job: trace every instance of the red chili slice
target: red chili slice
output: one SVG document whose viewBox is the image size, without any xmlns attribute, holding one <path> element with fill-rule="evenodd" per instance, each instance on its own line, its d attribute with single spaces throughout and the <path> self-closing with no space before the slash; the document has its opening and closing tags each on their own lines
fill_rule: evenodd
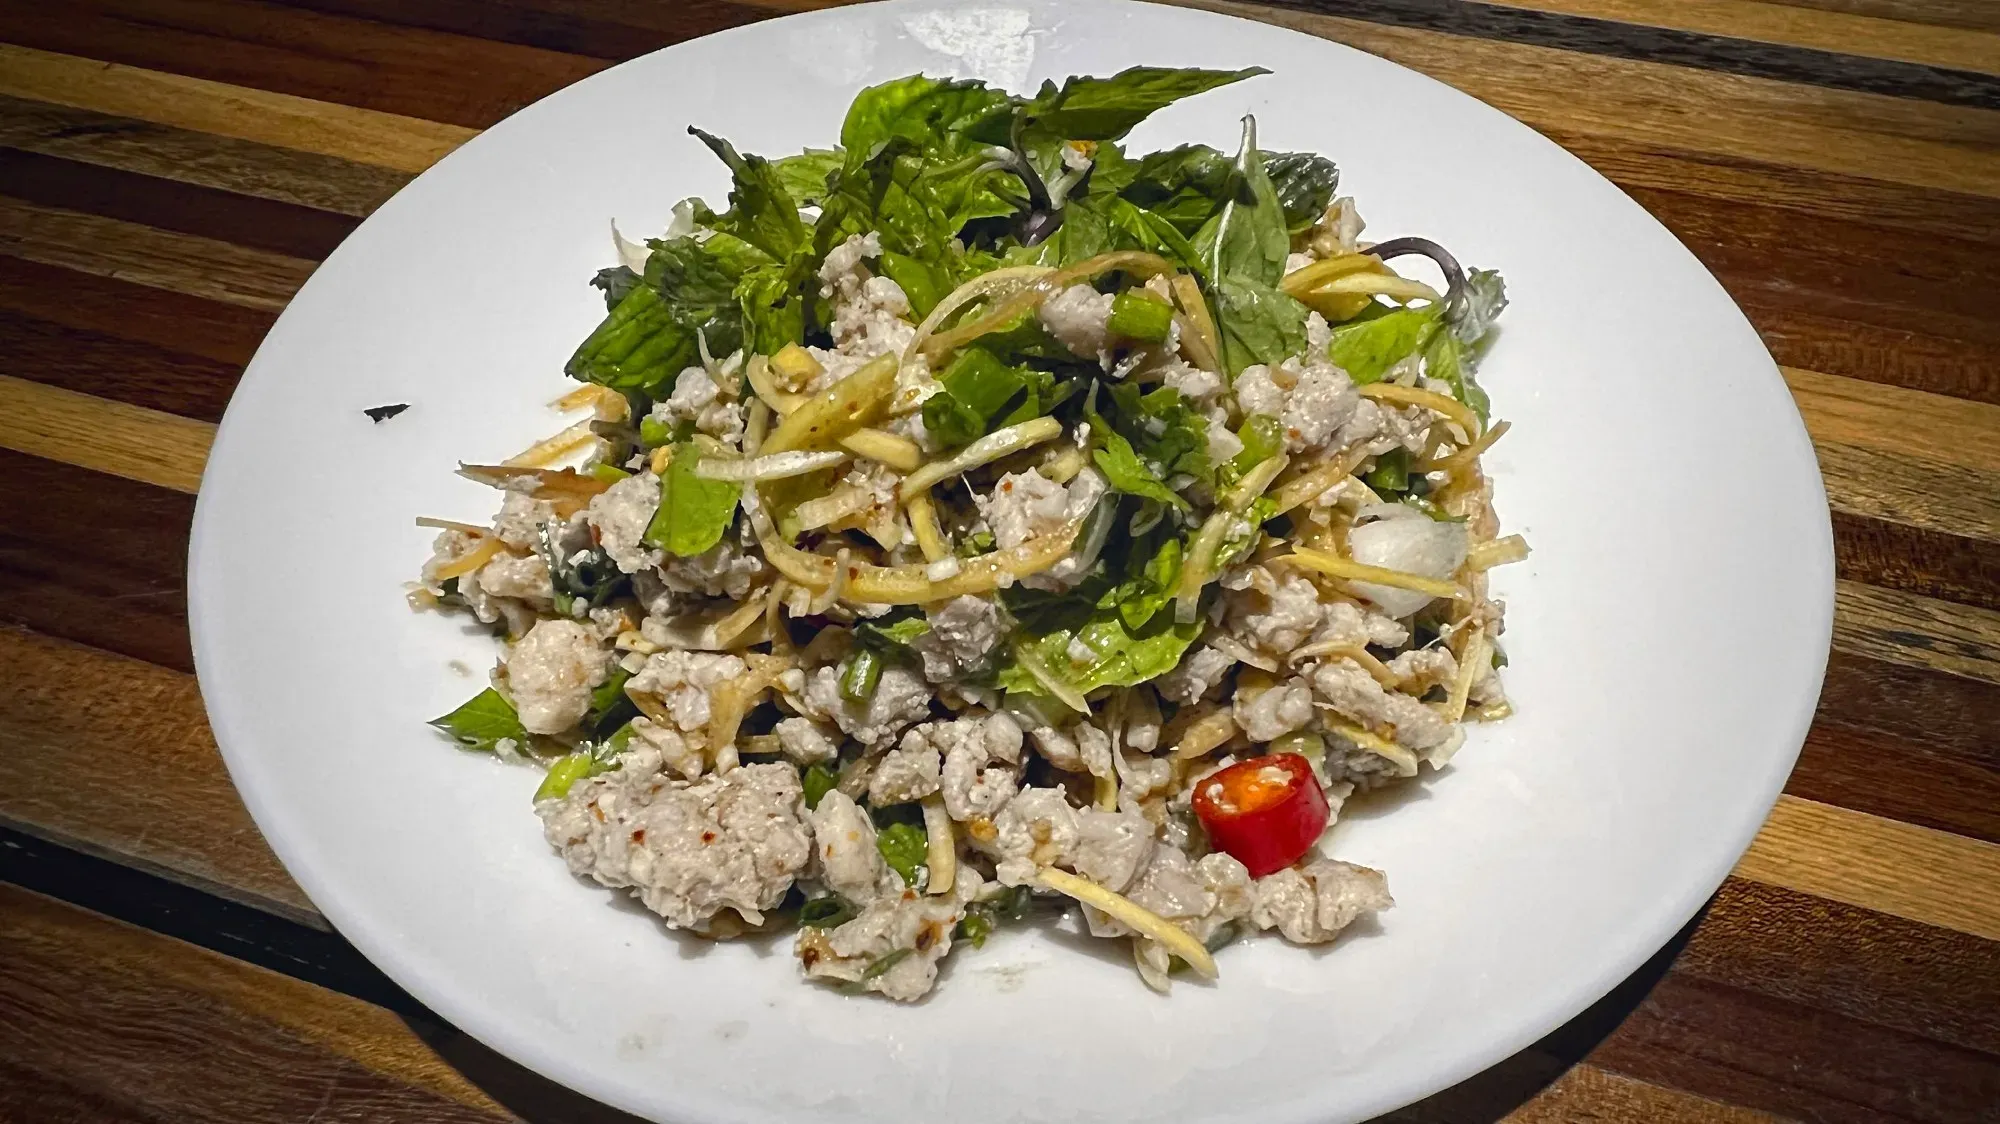
<svg viewBox="0 0 2000 1124">
<path fill-rule="evenodd" d="M 1240 860 L 1254 879 L 1287 867 L 1303 857 L 1323 832 L 1330 818 L 1328 803 L 1307 759 L 1295 754 L 1277 754 L 1238 762 L 1200 781 L 1192 797 L 1192 805 L 1214 848 Z"/>
</svg>

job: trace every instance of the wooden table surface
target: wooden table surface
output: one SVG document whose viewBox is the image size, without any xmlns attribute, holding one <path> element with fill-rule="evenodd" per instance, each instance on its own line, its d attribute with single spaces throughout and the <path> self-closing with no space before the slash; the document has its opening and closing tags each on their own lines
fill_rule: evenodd
<svg viewBox="0 0 2000 1124">
<path fill-rule="evenodd" d="M 0 0 L 0 1061 L 0 1121 L 412 1121 L 617 1118 L 491 1054 L 423 1010 L 334 934 L 272 856 L 233 792 L 207 728 L 191 670 L 184 587 L 188 526 L 207 443 L 252 349 L 317 261 L 409 178 L 508 112 L 614 62 L 696 36 L 817 3 L 799 0 Z M 1391 1118 L 1409 1121 L 2000 1121 L 2000 1 L 1982 0 L 1303 0 L 1250 4 L 1204 2 L 1385 55 L 1489 101 L 1558 141 L 1620 185 L 1693 249 L 1738 300 L 1781 365 L 1819 451 L 1838 545 L 1838 606 L 1828 684 L 1798 767 L 1757 843 L 1695 925 L 1603 1003 L 1507 1064 Z"/>
</svg>

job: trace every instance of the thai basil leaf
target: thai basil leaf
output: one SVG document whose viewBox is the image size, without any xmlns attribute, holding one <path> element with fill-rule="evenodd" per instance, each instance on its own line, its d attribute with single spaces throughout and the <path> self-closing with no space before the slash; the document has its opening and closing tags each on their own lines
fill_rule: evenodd
<svg viewBox="0 0 2000 1124">
<path fill-rule="evenodd" d="M 1205 224 L 1193 241 L 1208 267 L 1207 273 L 1211 279 L 1242 278 L 1272 287 L 1280 282 L 1290 250 L 1290 237 L 1283 208 L 1265 168 L 1262 152 L 1257 149 L 1255 119 L 1244 117 L 1243 143 L 1233 167 L 1243 186 L 1225 202 L 1221 210 Z"/>
<path fill-rule="evenodd" d="M 997 143 L 1005 138 L 1007 120 L 1011 117 L 1016 100 L 1003 91 L 994 90 L 977 81 L 933 79 L 919 74 L 886 82 L 860 91 L 851 105 L 841 130 L 841 143 L 846 150 L 865 153 L 895 137 L 960 152 L 981 143 L 974 134 L 994 138 L 983 143 Z"/>
<path fill-rule="evenodd" d="M 1274 364 L 1302 352 L 1306 345 L 1305 325 L 1310 310 L 1278 289 L 1241 275 L 1225 276 L 1213 291 L 1215 317 L 1222 344 L 1224 364 L 1231 379 L 1252 364 Z"/>
<path fill-rule="evenodd" d="M 1427 306 L 1396 309 L 1346 323 L 1335 327 L 1328 351 L 1328 359 L 1347 373 L 1358 386 L 1379 381 L 1395 366 L 1424 348 L 1436 331 L 1438 323 L 1437 306 Z M 1455 366 L 1457 356 L 1455 352 L 1439 361 Z"/>
<path fill-rule="evenodd" d="M 1118 140 L 1152 113 L 1183 98 L 1269 72 L 1261 67 L 1224 71 L 1187 68 L 1133 67 L 1109 77 L 1071 77 L 1059 88 L 1048 82 L 1022 112 L 1037 128 L 1067 140 L 1104 141 Z"/>
<path fill-rule="evenodd" d="M 529 737 L 513 704 L 490 686 L 453 711 L 428 723 L 470 748 L 492 751 L 502 739 L 524 744 Z"/>
<path fill-rule="evenodd" d="M 662 477 L 660 503 L 642 537 L 644 542 L 678 557 L 699 556 L 715 546 L 732 523 L 742 487 L 738 482 L 710 480 L 694 475 L 700 452 L 699 447 L 689 442 L 673 445 L 670 460 Z"/>
</svg>

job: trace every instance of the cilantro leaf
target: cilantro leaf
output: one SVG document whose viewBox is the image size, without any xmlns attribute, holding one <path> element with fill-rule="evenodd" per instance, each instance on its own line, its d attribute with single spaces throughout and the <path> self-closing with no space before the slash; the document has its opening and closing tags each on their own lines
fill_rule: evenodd
<svg viewBox="0 0 2000 1124">
<path fill-rule="evenodd" d="M 488 687 L 453 711 L 428 723 L 470 748 L 492 751 L 503 738 L 524 744 L 529 737 L 513 704 L 492 687 Z"/>
<path fill-rule="evenodd" d="M 661 501 L 643 535 L 643 541 L 670 554 L 685 557 L 700 555 L 715 546 L 732 524 L 742 485 L 732 481 L 706 480 L 693 472 L 701 452 L 692 442 L 673 445 L 670 460 L 661 479 Z"/>
</svg>

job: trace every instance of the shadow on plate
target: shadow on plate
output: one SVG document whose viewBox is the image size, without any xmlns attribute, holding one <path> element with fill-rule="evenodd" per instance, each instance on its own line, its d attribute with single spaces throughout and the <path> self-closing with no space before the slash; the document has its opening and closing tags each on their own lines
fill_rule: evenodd
<svg viewBox="0 0 2000 1124">
<path fill-rule="evenodd" d="M 1707 906 L 1631 976 L 1574 1019 L 1526 1049 L 1474 1077 L 1379 1119 L 1372 1124 L 1494 1124 L 1533 1098 L 1590 1053 L 1638 1007 L 1671 966 L 1707 912 Z M 641 1124 L 638 1118 L 602 1105 L 519 1066 L 441 1022 L 405 1016 L 404 1022 L 443 1059 L 508 1111 L 533 1124 Z M 1112 959 L 1103 949 L 1109 944 L 1059 930 L 1051 934 L 1061 946 Z M 1115 958 L 1123 965 L 1130 957 Z"/>
</svg>

